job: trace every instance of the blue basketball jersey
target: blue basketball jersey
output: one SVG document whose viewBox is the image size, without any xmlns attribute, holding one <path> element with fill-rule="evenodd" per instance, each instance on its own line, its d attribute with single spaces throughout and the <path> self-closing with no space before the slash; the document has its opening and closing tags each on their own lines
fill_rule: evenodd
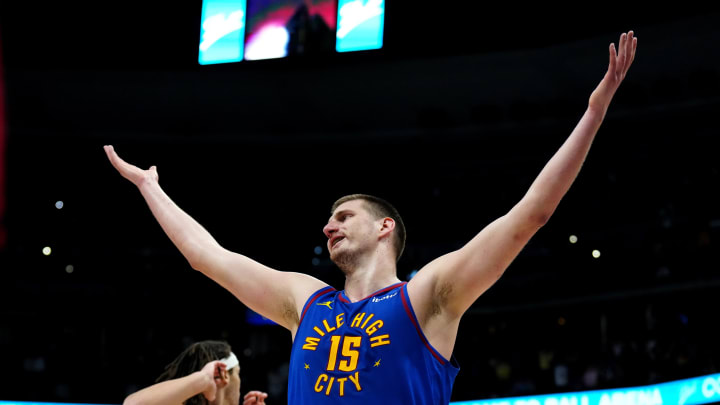
<svg viewBox="0 0 720 405">
<path fill-rule="evenodd" d="M 338 404 L 361 405 L 383 403 L 403 405 L 416 404 L 448 404 L 454 380 L 459 370 L 453 357 L 449 362 L 430 345 L 421 330 L 408 297 L 406 283 L 399 283 L 380 290 L 358 302 L 350 302 L 345 293 L 328 286 L 316 292 L 305 303 L 292 349 L 289 374 L 288 403 L 292 405 L 311 405 Z"/>
</svg>

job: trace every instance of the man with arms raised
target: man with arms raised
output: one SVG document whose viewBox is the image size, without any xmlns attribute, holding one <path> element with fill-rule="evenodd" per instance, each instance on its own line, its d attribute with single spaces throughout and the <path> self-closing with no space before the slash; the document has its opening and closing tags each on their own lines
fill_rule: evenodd
<svg viewBox="0 0 720 405">
<path fill-rule="evenodd" d="M 611 43 L 608 71 L 590 97 L 587 110 L 571 134 L 542 170 L 525 195 L 509 212 L 488 225 L 463 247 L 438 258 L 423 267 L 409 283 L 403 283 L 397 278 L 396 263 L 406 242 L 402 220 L 393 207 L 377 197 L 362 195 L 347 196 L 338 200 L 324 229 L 331 258 L 346 275 L 345 290 L 339 291 L 308 275 L 274 270 L 242 255 L 226 250 L 199 224 L 174 204 L 159 186 L 156 167 L 142 170 L 121 160 L 110 145 L 105 147 L 108 158 L 121 175 L 137 186 L 160 225 L 191 265 L 231 292 L 248 307 L 288 329 L 293 339 L 290 369 L 288 402 L 294 405 L 315 404 L 366 404 L 378 401 L 395 404 L 445 404 L 449 402 L 453 382 L 458 370 L 452 354 L 461 317 L 474 301 L 496 281 L 540 227 L 546 223 L 577 176 L 613 97 L 634 59 L 637 41 L 632 31 L 620 37 L 618 51 Z"/>
</svg>

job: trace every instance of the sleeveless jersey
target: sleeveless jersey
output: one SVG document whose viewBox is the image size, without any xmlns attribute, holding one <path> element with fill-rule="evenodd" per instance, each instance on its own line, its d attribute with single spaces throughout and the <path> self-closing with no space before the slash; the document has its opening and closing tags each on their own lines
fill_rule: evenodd
<svg viewBox="0 0 720 405">
<path fill-rule="evenodd" d="M 406 283 L 402 282 L 385 288 L 358 302 L 351 302 L 343 292 L 328 286 L 314 293 L 304 306 L 292 349 L 289 374 L 288 403 L 292 405 L 316 405 L 335 404 L 364 405 L 378 403 L 405 405 L 416 404 L 448 404 L 454 380 L 459 370 L 453 357 L 449 362 L 431 346 L 422 332 L 409 300 Z"/>
</svg>

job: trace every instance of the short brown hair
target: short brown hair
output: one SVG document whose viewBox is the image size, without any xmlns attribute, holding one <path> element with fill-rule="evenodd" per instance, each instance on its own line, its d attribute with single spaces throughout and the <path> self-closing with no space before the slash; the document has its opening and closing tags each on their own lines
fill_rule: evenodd
<svg viewBox="0 0 720 405">
<path fill-rule="evenodd" d="M 381 198 L 366 194 L 350 194 L 342 197 L 335 201 L 331 209 L 331 216 L 341 204 L 349 201 L 358 200 L 364 200 L 367 211 L 377 219 L 388 217 L 392 218 L 395 222 L 396 226 L 393 235 L 393 243 L 396 253 L 396 262 L 399 260 L 404 250 L 406 241 L 406 231 L 405 226 L 399 213 L 393 205 Z"/>
</svg>

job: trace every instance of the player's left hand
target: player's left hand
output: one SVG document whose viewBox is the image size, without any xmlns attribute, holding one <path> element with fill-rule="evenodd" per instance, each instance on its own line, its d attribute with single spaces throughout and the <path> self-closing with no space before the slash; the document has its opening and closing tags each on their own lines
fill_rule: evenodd
<svg viewBox="0 0 720 405">
<path fill-rule="evenodd" d="M 604 114 L 613 96 L 621 83 L 626 76 L 629 69 L 634 60 L 637 46 L 637 37 L 634 37 L 634 32 L 630 31 L 627 33 L 623 33 L 620 38 L 617 51 L 615 48 L 615 43 L 611 43 L 609 49 L 609 66 L 606 74 L 601 82 L 591 95 L 589 103 L 589 107 Z"/>
</svg>

